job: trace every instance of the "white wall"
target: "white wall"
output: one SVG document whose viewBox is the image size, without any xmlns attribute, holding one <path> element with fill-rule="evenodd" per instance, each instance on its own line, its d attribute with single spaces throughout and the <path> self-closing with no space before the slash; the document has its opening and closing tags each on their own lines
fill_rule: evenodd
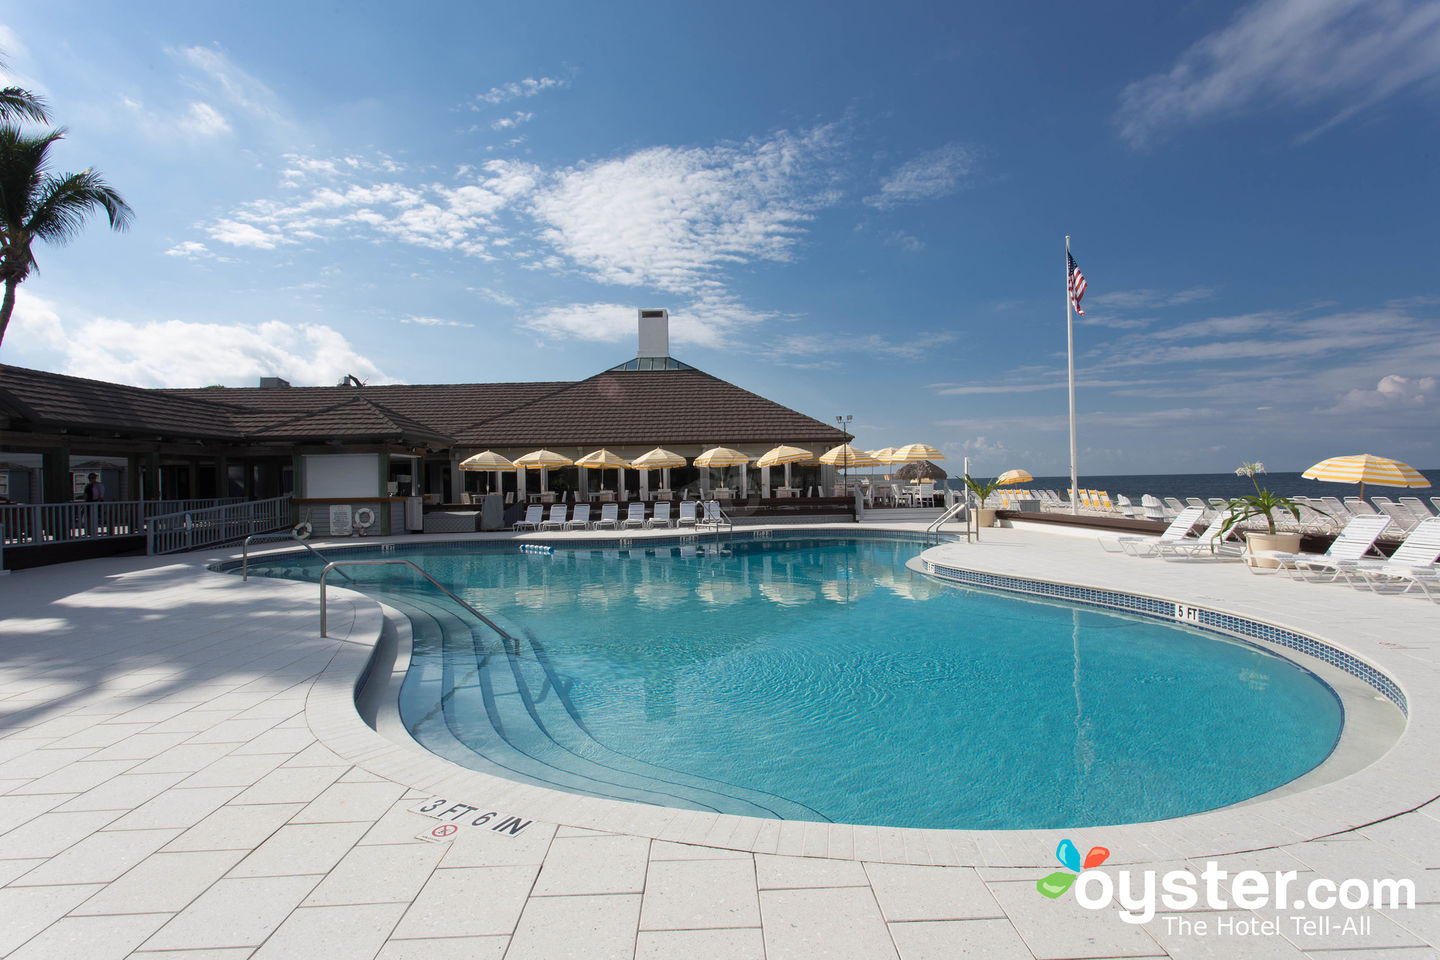
<svg viewBox="0 0 1440 960">
<path fill-rule="evenodd" d="M 302 498 L 374 498 L 381 494 L 381 483 L 379 475 L 379 454 L 336 454 L 332 455 L 308 455 L 304 456 L 305 488 Z"/>
</svg>

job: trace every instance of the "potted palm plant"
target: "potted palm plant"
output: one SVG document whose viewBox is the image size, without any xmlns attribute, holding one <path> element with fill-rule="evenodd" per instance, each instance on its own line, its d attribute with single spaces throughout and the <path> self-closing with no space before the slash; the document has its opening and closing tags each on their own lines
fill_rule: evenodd
<svg viewBox="0 0 1440 960">
<path fill-rule="evenodd" d="M 992 527 L 995 522 L 995 510 L 986 508 L 986 500 L 999 486 L 999 478 L 986 482 L 976 481 L 967 473 L 963 478 L 966 487 L 979 501 L 976 513 L 978 527 Z"/>
<path fill-rule="evenodd" d="M 1236 471 L 1236 476 L 1249 476 L 1256 493 L 1234 499 L 1229 502 L 1226 516 L 1216 536 L 1216 541 L 1225 539 L 1233 529 L 1255 518 L 1263 517 L 1266 523 L 1266 531 L 1246 531 L 1247 550 L 1252 566 L 1274 569 L 1279 564 L 1273 559 L 1255 554 L 1260 551 L 1279 551 L 1294 553 L 1299 551 L 1301 536 L 1299 532 L 1278 532 L 1275 517 L 1277 511 L 1290 514 L 1298 523 L 1300 512 L 1299 506 L 1289 497 L 1276 494 L 1259 485 L 1256 475 L 1266 473 L 1262 462 L 1242 463 Z"/>
</svg>

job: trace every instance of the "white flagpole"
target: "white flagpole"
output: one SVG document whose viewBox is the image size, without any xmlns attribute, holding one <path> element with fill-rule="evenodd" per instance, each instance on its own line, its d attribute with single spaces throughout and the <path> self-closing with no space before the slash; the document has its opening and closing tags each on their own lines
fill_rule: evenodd
<svg viewBox="0 0 1440 960">
<path fill-rule="evenodd" d="M 1074 349 L 1070 265 L 1070 237 L 1066 235 L 1066 297 L 1068 364 L 1070 455 L 1071 501 L 1071 515 L 1078 515 L 1079 490 L 1078 485 L 1076 422 Z"/>
</svg>

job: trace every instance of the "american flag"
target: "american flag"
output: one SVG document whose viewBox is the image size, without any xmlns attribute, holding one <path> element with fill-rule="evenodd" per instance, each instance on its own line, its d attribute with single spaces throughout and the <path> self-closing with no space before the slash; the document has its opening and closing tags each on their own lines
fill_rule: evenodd
<svg viewBox="0 0 1440 960">
<path fill-rule="evenodd" d="M 1077 263 L 1067 251 L 1068 269 L 1068 292 L 1077 315 L 1085 315 L 1080 305 L 1087 288 L 1087 282 Z"/>
</svg>

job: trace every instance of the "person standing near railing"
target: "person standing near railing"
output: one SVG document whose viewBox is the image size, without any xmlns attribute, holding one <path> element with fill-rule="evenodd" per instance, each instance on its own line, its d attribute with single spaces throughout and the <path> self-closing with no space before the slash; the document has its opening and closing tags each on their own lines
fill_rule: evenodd
<svg viewBox="0 0 1440 960">
<path fill-rule="evenodd" d="M 104 501 L 105 493 L 103 483 L 97 474 L 92 472 L 87 477 L 88 481 L 83 490 L 83 499 L 87 506 L 88 533 L 92 536 L 100 536 L 98 520 L 99 509 L 98 504 Z"/>
</svg>

